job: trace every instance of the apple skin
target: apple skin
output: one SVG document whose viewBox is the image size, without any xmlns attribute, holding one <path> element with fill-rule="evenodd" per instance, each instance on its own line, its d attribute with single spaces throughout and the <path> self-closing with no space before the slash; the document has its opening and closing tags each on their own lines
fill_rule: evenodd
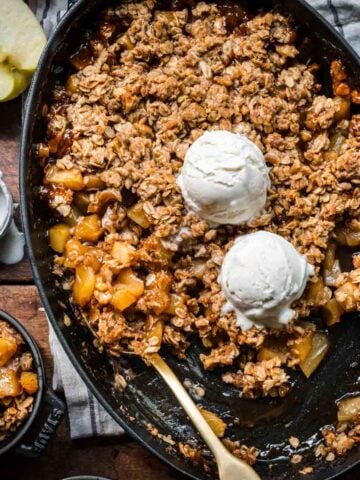
<svg viewBox="0 0 360 480">
<path fill-rule="evenodd" d="M 23 0 L 0 0 L 0 102 L 5 102 L 11 100 L 21 94 L 28 86 L 31 80 L 32 75 L 36 69 L 40 55 L 46 43 L 46 38 L 43 29 L 33 13 Z"/>
<path fill-rule="evenodd" d="M 0 0 L 0 51 L 5 52 L 7 56 L 6 61 L 18 70 L 28 73 L 33 73 L 35 70 L 42 51 L 46 43 L 46 36 L 40 24 L 31 10 L 22 0 Z"/>
<path fill-rule="evenodd" d="M 12 100 L 21 94 L 28 86 L 31 80 L 31 76 L 12 68 L 6 64 L 0 64 L 0 103 Z"/>
</svg>

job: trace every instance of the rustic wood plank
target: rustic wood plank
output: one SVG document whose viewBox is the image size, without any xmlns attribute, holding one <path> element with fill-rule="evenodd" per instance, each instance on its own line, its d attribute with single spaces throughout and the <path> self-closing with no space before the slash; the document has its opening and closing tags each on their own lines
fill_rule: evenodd
<svg viewBox="0 0 360 480">
<path fill-rule="evenodd" d="M 19 183 L 18 171 L 19 141 L 21 122 L 21 99 L 14 100 L 14 101 L 0 104 L 0 170 L 3 172 L 5 181 L 9 188 L 13 196 L 15 202 L 19 202 L 19 196 L 18 181 Z"/>
<path fill-rule="evenodd" d="M 51 374 L 52 360 L 48 342 L 48 325 L 42 304 L 35 285 L 24 286 L 12 285 L 4 285 L 0 287 L 0 309 L 7 311 L 11 315 L 20 321 L 33 337 L 37 343 L 43 356 L 47 371 L 48 376 Z"/>
<path fill-rule="evenodd" d="M 87 475 L 103 476 L 113 480 L 185 480 L 183 476 L 176 474 L 168 467 L 163 464 L 147 451 L 136 443 L 127 438 L 121 439 L 107 438 L 76 441 L 68 441 L 68 426 L 64 423 L 60 428 L 56 439 L 48 448 L 46 455 L 36 460 L 16 459 L 10 459 L 2 466 L 0 458 L 1 478 L 5 480 L 37 480 L 41 479 L 52 480 L 60 480 L 70 476 Z"/>
<path fill-rule="evenodd" d="M 0 262 L 0 284 L 16 284 L 14 283 L 20 284 L 33 282 L 33 277 L 31 271 L 29 262 L 26 257 L 23 261 L 16 265 L 4 265 Z"/>
</svg>

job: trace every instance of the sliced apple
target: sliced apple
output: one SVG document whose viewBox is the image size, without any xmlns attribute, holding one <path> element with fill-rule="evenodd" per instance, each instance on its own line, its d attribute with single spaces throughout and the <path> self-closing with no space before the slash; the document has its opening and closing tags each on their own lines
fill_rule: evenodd
<svg viewBox="0 0 360 480">
<path fill-rule="evenodd" d="M 16 70 L 12 69 L 6 64 L 0 64 L 0 102 L 4 102 L 12 99 L 16 97 L 24 91 L 27 87 L 29 79 L 27 75 L 23 73 Z"/>
<path fill-rule="evenodd" d="M 0 44 L 0 63 L 6 62 L 5 61 L 8 55 L 3 49 Z"/>
<path fill-rule="evenodd" d="M 35 70 L 41 53 L 46 43 L 46 38 L 43 30 L 40 24 L 28 6 L 21 0 L 0 0 L 0 49 L 6 57 L 6 61 L 17 70 L 32 74 Z"/>
</svg>

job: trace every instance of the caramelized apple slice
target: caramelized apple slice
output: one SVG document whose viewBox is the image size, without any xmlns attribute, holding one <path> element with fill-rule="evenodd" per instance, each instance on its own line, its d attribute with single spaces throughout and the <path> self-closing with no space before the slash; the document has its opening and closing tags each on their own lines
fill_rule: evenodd
<svg viewBox="0 0 360 480">
<path fill-rule="evenodd" d="M 130 219 L 139 225 L 143 228 L 149 228 L 151 224 L 145 213 L 142 203 L 138 203 L 129 208 L 127 214 Z"/>
<path fill-rule="evenodd" d="M 174 294 L 170 294 L 169 297 L 170 297 L 170 301 L 169 305 L 165 311 L 165 313 L 169 314 L 170 315 L 176 315 L 176 310 L 180 308 L 181 309 L 185 307 L 185 304 L 183 299 L 180 295 Z"/>
<path fill-rule="evenodd" d="M 357 223 L 356 228 L 351 228 L 351 226 L 354 227 L 354 222 L 352 222 L 352 225 L 345 225 L 339 226 L 334 230 L 335 235 L 335 239 L 338 245 L 348 247 L 356 247 L 360 246 L 360 229 Z"/>
<path fill-rule="evenodd" d="M 75 205 L 71 207 L 70 211 L 67 215 L 63 217 L 63 220 L 70 228 L 75 227 L 78 221 L 78 220 L 81 216 L 82 215 L 80 210 L 79 210 Z"/>
<path fill-rule="evenodd" d="M 90 196 L 88 193 L 82 192 L 76 192 L 74 196 L 74 203 L 81 213 L 85 215 L 88 213 L 88 207 L 90 203 Z"/>
<path fill-rule="evenodd" d="M 64 253 L 64 267 L 73 269 L 76 268 L 79 262 L 83 260 L 83 257 L 87 249 L 88 248 L 78 240 L 74 238 L 70 238 L 67 242 L 65 246 Z"/>
<path fill-rule="evenodd" d="M 350 114 L 350 110 L 351 102 L 349 98 L 339 97 L 341 96 L 337 96 L 333 99 L 336 110 L 334 118 L 337 121 L 349 118 Z"/>
<path fill-rule="evenodd" d="M 117 310 L 122 311 L 129 307 L 137 301 L 137 298 L 126 285 L 118 284 L 114 289 L 114 290 L 110 304 L 111 303 Z"/>
<path fill-rule="evenodd" d="M 73 298 L 74 303 L 82 307 L 89 303 L 93 294 L 95 287 L 95 274 L 94 270 L 90 267 L 84 265 L 80 265 L 76 267 L 75 276 L 75 281 L 72 288 Z"/>
<path fill-rule="evenodd" d="M 343 308 L 341 306 L 337 301 L 335 298 L 331 298 L 322 308 L 321 310 L 322 316 L 328 326 L 332 326 L 336 323 L 340 322 L 341 317 L 344 312 Z"/>
<path fill-rule="evenodd" d="M 227 426 L 225 422 L 219 417 L 215 414 L 213 412 L 209 411 L 202 407 L 198 407 L 202 415 L 205 419 L 217 437 L 222 438 L 224 437 Z"/>
<path fill-rule="evenodd" d="M 306 334 L 306 335 L 295 341 L 291 348 L 291 352 L 293 356 L 299 358 L 300 362 L 304 362 L 307 357 L 308 357 L 310 353 L 312 348 L 312 344 L 314 333 L 315 332 L 311 331 Z"/>
<path fill-rule="evenodd" d="M 61 185 L 65 187 L 75 191 L 82 190 L 84 186 L 83 177 L 81 171 L 75 167 L 71 169 L 65 170 L 59 170 L 56 166 L 52 166 L 47 169 L 44 182 L 47 184 Z"/>
<path fill-rule="evenodd" d="M 0 371 L 0 398 L 9 397 L 15 397 L 21 393 L 21 386 L 18 379 L 15 371 L 13 370 L 2 368 Z"/>
<path fill-rule="evenodd" d="M 75 235 L 78 240 L 83 241 L 95 242 L 102 236 L 103 230 L 101 227 L 100 217 L 96 214 L 92 214 L 79 219 L 75 228 Z"/>
<path fill-rule="evenodd" d="M 303 372 L 308 379 L 319 365 L 324 358 L 329 348 L 329 341 L 327 336 L 323 333 L 319 332 L 315 332 L 312 339 L 312 342 L 310 351 L 306 358 L 300 363 L 300 367 Z"/>
<path fill-rule="evenodd" d="M 97 274 L 101 267 L 101 250 L 98 249 L 94 247 L 88 247 L 85 252 L 84 255 L 83 262 L 85 266 L 91 267 L 94 271 Z"/>
<path fill-rule="evenodd" d="M 336 285 L 336 280 L 341 272 L 340 263 L 336 256 L 336 243 L 330 243 L 326 251 L 324 260 L 323 265 L 323 274 L 325 285 L 333 287 Z"/>
<path fill-rule="evenodd" d="M 89 191 L 94 190 L 105 188 L 106 184 L 105 183 L 100 177 L 100 176 L 95 174 L 91 174 L 89 175 L 85 175 L 84 178 L 84 189 Z"/>
<path fill-rule="evenodd" d="M 273 337 L 267 340 L 265 344 L 261 348 L 257 356 L 258 361 L 271 360 L 275 358 L 279 358 L 282 364 L 286 362 L 288 351 L 287 353 L 286 339 L 283 337 L 279 338 Z"/>
<path fill-rule="evenodd" d="M 5 338 L 1 337 L 0 340 L 0 367 L 2 367 L 6 365 L 16 353 L 18 346 L 16 340 L 12 338 Z"/>
<path fill-rule="evenodd" d="M 131 293 L 137 298 L 141 296 L 144 291 L 144 282 L 138 277 L 135 274 L 130 268 L 125 268 L 127 269 L 122 270 L 119 275 L 117 279 L 118 282 L 126 286 Z"/>
<path fill-rule="evenodd" d="M 113 245 L 111 252 L 111 255 L 122 264 L 125 265 L 130 264 L 130 263 L 133 258 L 135 250 L 133 246 L 132 246 L 126 242 L 122 241 L 116 241 Z"/>
<path fill-rule="evenodd" d="M 347 312 L 352 311 L 356 311 L 357 307 L 358 298 L 356 285 L 352 281 L 347 281 L 335 290 L 335 297 L 337 301 L 343 310 Z"/>
<path fill-rule="evenodd" d="M 22 372 L 20 378 L 20 383 L 25 392 L 31 395 L 35 394 L 38 390 L 39 387 L 37 374 L 33 372 Z"/>
<path fill-rule="evenodd" d="M 337 405 L 338 409 L 337 417 L 339 422 L 353 422 L 359 418 L 360 410 L 360 396 L 353 396 L 340 400 Z"/>
<path fill-rule="evenodd" d="M 169 292 L 171 285 L 171 277 L 168 273 L 164 271 L 160 271 L 155 274 L 151 275 L 151 280 L 147 282 L 145 291 L 142 299 L 147 305 L 149 309 L 153 311 L 156 315 L 160 315 L 166 311 L 170 304 L 170 299 Z"/>
<path fill-rule="evenodd" d="M 328 247 L 325 253 L 325 256 L 323 264 L 325 270 L 330 272 L 333 270 L 336 259 L 336 245 L 334 242 L 330 242 L 332 243 L 329 243 Z"/>
<path fill-rule="evenodd" d="M 50 245 L 53 250 L 58 253 L 64 253 L 65 246 L 70 237 L 70 229 L 68 225 L 60 223 L 50 228 L 48 232 Z"/>
<path fill-rule="evenodd" d="M 137 250 L 136 255 L 137 260 L 141 263 L 143 263 L 151 270 L 169 266 L 170 264 L 173 253 L 165 248 L 160 239 L 153 234 L 145 239 L 140 249 Z"/>
</svg>

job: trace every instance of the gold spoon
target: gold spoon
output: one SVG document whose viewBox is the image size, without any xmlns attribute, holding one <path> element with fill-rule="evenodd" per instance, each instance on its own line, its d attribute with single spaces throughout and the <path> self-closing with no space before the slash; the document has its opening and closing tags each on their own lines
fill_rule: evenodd
<svg viewBox="0 0 360 480">
<path fill-rule="evenodd" d="M 145 358 L 156 370 L 167 384 L 185 411 L 214 456 L 218 467 L 219 476 L 219 480 L 262 480 L 252 467 L 242 460 L 231 454 L 213 431 L 182 384 L 168 365 L 158 353 L 147 354 Z M 81 316 L 95 338 L 98 338 L 96 333 L 88 321 L 85 315 Z M 126 355 L 137 355 L 133 352 L 129 352 L 123 351 L 122 353 Z"/>
<path fill-rule="evenodd" d="M 147 356 L 146 358 L 157 371 L 170 388 L 198 431 L 202 438 L 213 454 L 217 463 L 220 480 L 261 480 L 255 470 L 245 462 L 236 457 L 229 452 L 213 431 L 179 380 L 171 369 L 159 354 L 155 353 Z"/>
</svg>

